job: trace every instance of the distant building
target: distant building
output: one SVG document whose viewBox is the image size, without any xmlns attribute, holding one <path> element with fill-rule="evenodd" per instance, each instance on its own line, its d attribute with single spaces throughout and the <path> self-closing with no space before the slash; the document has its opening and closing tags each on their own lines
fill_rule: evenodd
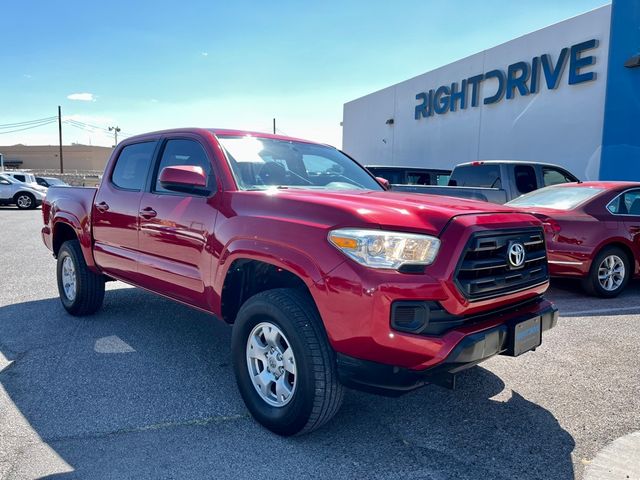
<svg viewBox="0 0 640 480">
<path fill-rule="evenodd" d="M 60 166 L 59 151 L 59 146 L 52 145 L 44 146 L 15 145 L 11 146 L 0 146 L 0 154 L 3 154 L 5 167 L 35 170 L 58 170 Z M 63 147 L 63 159 L 65 172 L 74 170 L 85 171 L 97 170 L 102 171 L 113 149 L 109 147 L 91 146 L 75 144 Z"/>
</svg>

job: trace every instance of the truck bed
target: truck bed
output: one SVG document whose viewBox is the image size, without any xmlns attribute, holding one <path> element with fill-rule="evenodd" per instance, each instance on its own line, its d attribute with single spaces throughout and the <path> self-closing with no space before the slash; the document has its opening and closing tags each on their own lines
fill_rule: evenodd
<svg viewBox="0 0 640 480">
<path fill-rule="evenodd" d="M 503 204 L 507 202 L 507 195 L 504 190 L 496 188 L 472 187 L 439 186 L 427 185 L 394 185 L 390 186 L 392 191 L 398 191 L 424 194 L 441 195 L 482 201 L 499 204 Z"/>
</svg>

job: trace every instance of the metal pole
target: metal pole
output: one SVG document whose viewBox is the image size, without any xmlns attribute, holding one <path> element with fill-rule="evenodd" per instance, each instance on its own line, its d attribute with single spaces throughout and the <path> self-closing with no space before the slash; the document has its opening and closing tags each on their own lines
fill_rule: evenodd
<svg viewBox="0 0 640 480">
<path fill-rule="evenodd" d="M 110 131 L 114 131 L 114 135 L 115 145 L 113 146 L 117 146 L 118 140 L 117 141 L 118 132 L 122 131 L 121 130 L 118 126 L 109 126 L 108 129 Z"/>
<path fill-rule="evenodd" d="M 273 118 L 273 133 L 275 136 L 276 132 L 276 120 L 277 119 Z"/>
<path fill-rule="evenodd" d="M 62 136 L 62 129 L 61 112 L 61 108 L 62 107 L 58 106 L 58 115 L 59 137 L 59 145 L 60 167 L 60 174 L 64 173 L 63 160 Z"/>
</svg>

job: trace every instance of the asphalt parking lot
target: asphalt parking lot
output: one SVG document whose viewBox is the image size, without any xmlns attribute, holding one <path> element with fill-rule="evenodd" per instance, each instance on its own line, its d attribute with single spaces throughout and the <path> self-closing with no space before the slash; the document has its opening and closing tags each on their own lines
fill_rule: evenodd
<svg viewBox="0 0 640 480">
<path fill-rule="evenodd" d="M 210 478 L 280 478 L 527 479 L 564 479 L 588 477 L 597 453 L 617 439 L 640 430 L 640 284 L 635 283 L 617 300 L 602 300 L 586 297 L 571 283 L 555 281 L 548 295 L 561 308 L 559 326 L 546 334 L 540 349 L 517 358 L 497 357 L 461 375 L 455 392 L 431 386 L 395 399 L 348 391 L 342 410 L 328 426 L 306 437 L 282 439 L 261 428 L 249 415 L 236 388 L 230 364 L 230 328 L 206 315 L 117 282 L 109 284 L 103 311 L 82 320 L 67 315 L 59 303 L 55 281 L 55 262 L 40 240 L 41 213 L 0 206 L 0 478 Z"/>
</svg>

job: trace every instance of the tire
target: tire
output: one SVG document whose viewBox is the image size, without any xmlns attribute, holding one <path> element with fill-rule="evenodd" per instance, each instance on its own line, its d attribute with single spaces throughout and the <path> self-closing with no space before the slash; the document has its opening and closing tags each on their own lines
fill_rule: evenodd
<svg viewBox="0 0 640 480">
<path fill-rule="evenodd" d="M 36 200 L 33 194 L 26 192 L 18 192 L 14 197 L 14 201 L 18 209 L 34 209 L 37 207 Z"/>
<path fill-rule="evenodd" d="M 72 315 L 81 316 L 93 314 L 102 306 L 105 290 L 105 281 L 104 276 L 92 272 L 87 266 L 78 240 L 71 240 L 63 243 L 58 253 L 57 270 L 57 281 L 60 299 L 65 309 Z M 73 296 L 70 288 L 70 279 L 74 280 Z M 72 267 L 73 273 L 69 273 Z"/>
<path fill-rule="evenodd" d="M 232 355 L 235 375 L 240 392 L 247 407 L 254 418 L 266 428 L 282 436 L 298 435 L 308 433 L 321 427 L 336 414 L 342 403 L 344 388 L 337 379 L 335 355 L 328 342 L 320 316 L 313 301 L 307 293 L 292 289 L 283 288 L 264 291 L 248 299 L 242 306 L 237 316 L 232 335 Z M 263 373 L 270 375 L 271 383 L 266 391 L 271 398 L 266 399 L 259 391 L 253 380 L 257 363 L 250 356 L 250 341 L 261 328 L 263 332 L 278 330 L 282 335 L 278 337 L 279 349 L 288 347 L 293 351 L 295 375 L 285 370 L 289 359 L 285 350 L 282 370 L 286 382 L 293 383 L 289 396 L 284 402 L 278 393 L 276 376 L 267 371 L 269 360 L 259 349 L 269 349 L 270 345 L 265 340 L 256 352 L 262 359 Z"/>
<path fill-rule="evenodd" d="M 588 275 L 583 281 L 583 287 L 585 291 L 591 295 L 607 298 L 612 298 L 618 296 L 625 288 L 629 280 L 632 269 L 632 262 L 625 251 L 618 247 L 611 246 L 603 248 L 598 254 L 593 261 Z M 611 280 L 603 279 L 599 278 L 601 274 L 608 275 Z M 624 271 L 620 276 L 620 265 Z M 612 271 L 619 274 L 609 275 Z M 608 267 L 613 266 L 613 270 Z"/>
</svg>

